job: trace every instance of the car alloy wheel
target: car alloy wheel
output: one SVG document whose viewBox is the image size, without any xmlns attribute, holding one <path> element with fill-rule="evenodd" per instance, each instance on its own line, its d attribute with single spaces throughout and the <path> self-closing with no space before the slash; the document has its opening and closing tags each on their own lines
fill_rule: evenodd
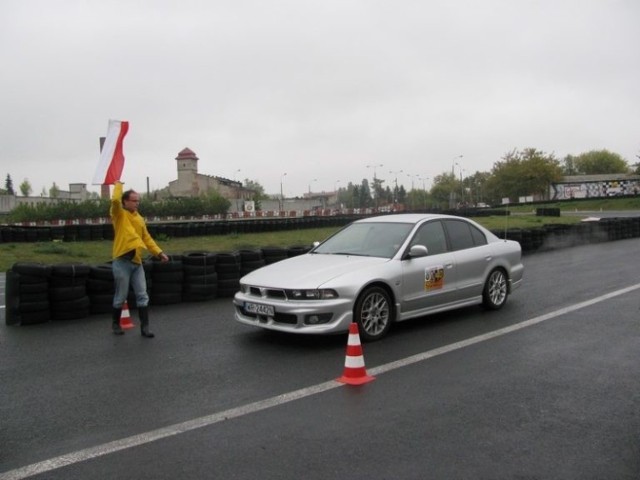
<svg viewBox="0 0 640 480">
<path fill-rule="evenodd" d="M 364 341 L 373 341 L 378 340 L 384 337 L 390 328 L 392 321 L 391 301 L 388 293 L 383 289 L 379 287 L 370 287 L 359 296 L 355 306 L 354 315 L 359 327 L 359 331 L 360 335 Z"/>
<path fill-rule="evenodd" d="M 490 274 L 486 282 L 483 293 L 483 305 L 487 308 L 493 310 L 499 310 L 506 302 L 508 294 L 507 278 L 505 272 L 501 269 L 495 269 Z"/>
</svg>

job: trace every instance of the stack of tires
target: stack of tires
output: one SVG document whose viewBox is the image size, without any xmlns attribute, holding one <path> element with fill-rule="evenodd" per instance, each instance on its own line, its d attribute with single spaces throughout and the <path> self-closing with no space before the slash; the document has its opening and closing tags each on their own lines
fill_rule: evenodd
<svg viewBox="0 0 640 480">
<path fill-rule="evenodd" d="M 241 267 L 240 256 L 238 252 L 222 252 L 217 253 L 216 268 L 218 276 L 218 297 L 232 297 L 239 289 L 239 281 L 241 277 Z"/>
<path fill-rule="evenodd" d="M 304 254 L 310 251 L 312 247 L 307 245 L 299 245 L 297 246 L 292 246 L 288 247 L 287 252 L 287 257 L 289 258 L 300 255 Z"/>
<path fill-rule="evenodd" d="M 184 275 L 182 297 L 182 301 L 193 302 L 210 300 L 216 298 L 218 293 L 218 275 L 216 269 L 217 254 L 213 253 L 201 251 L 202 252 L 186 252 L 182 257 Z"/>
<path fill-rule="evenodd" d="M 263 256 L 262 251 L 258 250 L 239 250 L 238 253 L 240 257 L 240 262 L 241 266 L 240 271 L 240 277 L 241 277 L 265 265 L 265 260 Z"/>
<path fill-rule="evenodd" d="M 283 247 L 272 246 L 270 247 L 263 247 L 261 250 L 266 264 L 268 265 L 288 258 L 287 249 Z"/>
<path fill-rule="evenodd" d="M 87 292 L 91 303 L 90 308 L 90 313 L 95 314 L 108 313 L 112 311 L 113 298 L 115 292 L 112 265 L 109 263 L 91 267 L 87 284 Z"/>
<path fill-rule="evenodd" d="M 182 300 L 183 282 L 184 278 L 183 263 L 183 255 L 169 255 L 169 262 L 162 262 L 154 257 L 151 261 L 152 266 L 151 271 L 151 281 L 147 284 L 150 291 L 150 303 L 154 305 L 164 305 L 180 303 Z"/>
<path fill-rule="evenodd" d="M 49 291 L 49 296 L 52 320 L 58 320 L 79 319 L 89 316 L 90 312 L 90 300 L 87 293 L 87 283 L 91 267 L 86 264 L 71 264 L 56 264 L 51 267 L 51 273 Z"/>
<path fill-rule="evenodd" d="M 49 295 L 49 279 L 51 271 L 49 266 L 37 263 L 17 262 L 6 272 L 5 299 L 6 307 L 5 324 L 10 325 L 27 325 L 48 322 L 51 318 Z"/>
</svg>

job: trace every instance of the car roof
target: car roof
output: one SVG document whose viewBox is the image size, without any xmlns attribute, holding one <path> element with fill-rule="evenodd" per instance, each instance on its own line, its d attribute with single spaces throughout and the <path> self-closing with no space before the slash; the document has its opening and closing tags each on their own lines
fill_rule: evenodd
<svg viewBox="0 0 640 480">
<path fill-rule="evenodd" d="M 380 223 L 410 223 L 415 224 L 424 220 L 452 218 L 458 219 L 462 219 L 464 218 L 451 215 L 439 214 L 390 214 L 388 215 L 383 215 L 364 218 L 356 221 L 356 223 L 367 223 L 371 222 Z"/>
</svg>

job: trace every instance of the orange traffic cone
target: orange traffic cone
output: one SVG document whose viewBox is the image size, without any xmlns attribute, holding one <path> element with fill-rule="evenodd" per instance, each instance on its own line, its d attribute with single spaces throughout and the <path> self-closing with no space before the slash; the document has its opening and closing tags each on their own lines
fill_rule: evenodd
<svg viewBox="0 0 640 480">
<path fill-rule="evenodd" d="M 368 382 L 373 381 L 375 377 L 367 375 L 364 363 L 362 348 L 361 346 L 357 323 L 354 322 L 349 325 L 349 333 L 347 347 L 346 351 L 345 366 L 342 377 L 338 378 L 337 381 L 352 385 L 361 385 Z"/>
<path fill-rule="evenodd" d="M 134 328 L 135 326 L 132 322 L 128 306 L 128 303 L 125 301 L 123 305 L 122 310 L 120 321 L 120 327 L 124 330 Z"/>
</svg>

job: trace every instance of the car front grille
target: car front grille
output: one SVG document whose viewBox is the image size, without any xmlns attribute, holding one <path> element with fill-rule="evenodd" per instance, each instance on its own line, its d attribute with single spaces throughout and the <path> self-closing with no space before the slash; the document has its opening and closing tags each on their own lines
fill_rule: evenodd
<svg viewBox="0 0 640 480">
<path fill-rule="evenodd" d="M 287 298 L 284 290 L 278 289 L 273 289 L 250 286 L 249 289 L 249 294 L 255 296 L 262 298 L 270 298 L 275 299 L 286 300 Z"/>
</svg>

